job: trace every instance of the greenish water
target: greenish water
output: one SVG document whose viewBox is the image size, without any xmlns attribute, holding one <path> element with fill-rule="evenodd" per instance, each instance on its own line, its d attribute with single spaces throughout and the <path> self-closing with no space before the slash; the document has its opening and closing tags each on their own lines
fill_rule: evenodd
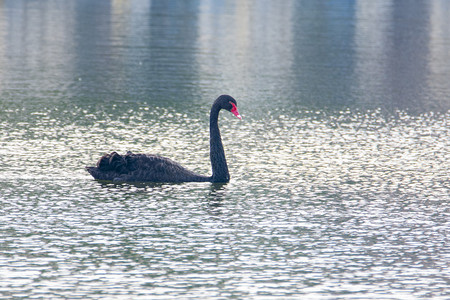
<svg viewBox="0 0 450 300">
<path fill-rule="evenodd" d="M 0 1 L 0 298 L 103 299 L 199 299 L 203 298 L 322 299 L 447 299 L 450 295 L 449 249 L 450 91 L 450 34 L 448 24 L 450 5 L 445 1 L 378 1 L 374 3 L 346 1 L 334 2 L 282 1 L 189 1 Z M 224 92 L 236 98 L 243 120 L 239 121 L 230 114 L 221 113 L 220 124 L 232 181 L 224 186 L 207 183 L 120 185 L 95 182 L 84 169 L 106 152 L 145 152 L 165 155 L 202 174 L 209 174 L 208 114 L 212 101 Z"/>
</svg>

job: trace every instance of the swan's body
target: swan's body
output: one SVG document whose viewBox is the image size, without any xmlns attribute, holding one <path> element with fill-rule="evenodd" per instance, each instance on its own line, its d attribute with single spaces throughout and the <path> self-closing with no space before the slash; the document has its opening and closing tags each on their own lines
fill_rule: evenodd
<svg viewBox="0 0 450 300">
<path fill-rule="evenodd" d="M 151 154 L 134 154 L 129 152 L 123 156 L 115 152 L 102 156 L 98 162 L 96 167 L 86 167 L 87 171 L 96 179 L 101 180 L 132 182 L 228 182 L 230 178 L 227 165 L 224 151 L 218 126 L 218 116 L 221 109 L 225 109 L 233 113 L 239 118 L 241 118 L 237 110 L 236 102 L 231 96 L 223 95 L 216 99 L 212 106 L 210 116 L 210 156 L 212 168 L 212 176 L 205 176 L 197 174 L 185 168 L 179 164 L 167 158 Z"/>
</svg>

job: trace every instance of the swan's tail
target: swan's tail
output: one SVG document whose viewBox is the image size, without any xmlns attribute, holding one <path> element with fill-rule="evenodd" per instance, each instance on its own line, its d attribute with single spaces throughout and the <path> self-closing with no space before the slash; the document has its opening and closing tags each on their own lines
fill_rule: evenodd
<svg viewBox="0 0 450 300">
<path fill-rule="evenodd" d="M 96 179 L 100 179 L 100 175 L 99 171 L 97 167 L 85 167 L 85 168 L 89 173 L 91 175 Z"/>
<path fill-rule="evenodd" d="M 121 155 L 116 152 L 111 152 L 113 153 L 103 155 L 97 163 L 96 167 L 86 167 L 86 169 L 95 179 L 106 180 L 110 179 L 111 176 L 115 176 L 114 173 L 119 174 L 128 172 L 128 156 L 124 155 Z M 130 151 L 127 155 L 131 154 Z"/>
</svg>

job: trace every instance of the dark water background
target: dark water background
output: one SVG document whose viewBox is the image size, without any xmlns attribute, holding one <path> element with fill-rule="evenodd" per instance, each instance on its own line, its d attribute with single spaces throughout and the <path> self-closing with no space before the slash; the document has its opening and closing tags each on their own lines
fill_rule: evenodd
<svg viewBox="0 0 450 300">
<path fill-rule="evenodd" d="M 0 294 L 2 298 L 104 299 L 237 298 L 401 299 L 424 298 L 447 299 L 450 295 L 449 203 L 450 135 L 450 2 L 444 1 L 40 1 L 0 0 Z M 206 183 L 139 185 L 97 183 L 83 168 L 94 164 L 101 154 L 112 151 L 154 152 L 171 158 L 200 173 L 210 173 L 208 150 L 208 115 L 211 102 L 222 93 L 236 97 L 243 121 L 221 113 L 221 129 L 232 179 L 226 186 Z"/>
</svg>

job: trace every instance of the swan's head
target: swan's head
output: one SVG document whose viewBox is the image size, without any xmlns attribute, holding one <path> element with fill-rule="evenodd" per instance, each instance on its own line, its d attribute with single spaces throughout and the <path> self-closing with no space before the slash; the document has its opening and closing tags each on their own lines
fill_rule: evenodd
<svg viewBox="0 0 450 300">
<path fill-rule="evenodd" d="M 239 113 L 237 108 L 237 104 L 236 100 L 232 97 L 228 95 L 222 95 L 215 101 L 218 102 L 219 102 L 221 107 L 222 108 L 229 111 L 234 114 L 237 118 L 242 119 L 241 115 Z"/>
</svg>

